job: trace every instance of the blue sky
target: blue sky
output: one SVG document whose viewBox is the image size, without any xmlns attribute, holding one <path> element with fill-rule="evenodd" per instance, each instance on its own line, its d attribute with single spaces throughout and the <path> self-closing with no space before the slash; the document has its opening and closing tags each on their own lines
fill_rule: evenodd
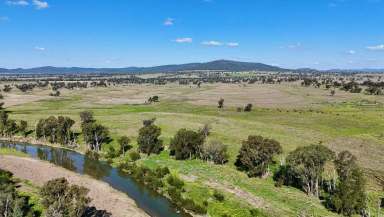
<svg viewBox="0 0 384 217">
<path fill-rule="evenodd" d="M 324 68 L 384 68 L 384 0 L 0 0 L 0 67 L 8 68 L 46 66 L 116 67 L 135 66 L 148 66 L 177 63 L 202 62 L 219 59 L 259 62 L 292 68 L 303 67 Z"/>
</svg>

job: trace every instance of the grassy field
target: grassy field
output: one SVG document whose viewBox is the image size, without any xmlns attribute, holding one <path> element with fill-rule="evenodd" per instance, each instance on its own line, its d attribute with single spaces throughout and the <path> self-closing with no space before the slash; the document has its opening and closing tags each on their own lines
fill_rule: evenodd
<svg viewBox="0 0 384 217">
<path fill-rule="evenodd" d="M 229 146 L 230 160 L 225 166 L 213 165 L 199 160 L 183 161 L 176 161 L 170 158 L 167 149 L 159 155 L 154 155 L 142 159 L 140 163 L 153 167 L 160 165 L 169 167 L 187 181 L 189 190 L 194 198 L 199 199 L 207 198 L 206 189 L 215 188 L 225 193 L 228 199 L 226 203 L 213 203 L 208 210 L 212 217 L 227 214 L 231 216 L 246 216 L 245 209 L 253 206 L 260 207 L 271 216 L 296 216 L 300 213 L 316 214 L 316 216 L 338 216 L 326 210 L 317 199 L 309 197 L 297 189 L 286 187 L 276 188 L 271 178 L 264 179 L 250 178 L 237 170 L 233 164 L 242 141 L 250 135 L 260 135 L 278 140 L 282 145 L 285 153 L 276 160 L 283 159 L 286 154 L 299 146 L 322 143 L 336 151 L 349 150 L 358 157 L 360 164 L 366 171 L 384 176 L 384 97 L 369 96 L 338 91 L 334 97 L 329 96 L 329 91 L 323 89 L 307 88 L 292 84 L 272 85 L 251 85 L 243 86 L 226 84 L 206 85 L 200 88 L 172 84 L 164 86 L 136 85 L 110 88 L 97 88 L 68 91 L 62 91 L 62 96 L 57 98 L 49 97 L 46 90 L 25 94 L 15 92 L 10 95 L 5 95 L 7 110 L 11 111 L 11 118 L 27 120 L 32 128 L 40 118 L 46 118 L 50 115 L 62 115 L 69 116 L 77 121 L 75 128 L 79 131 L 79 113 L 84 110 L 92 110 L 97 120 L 109 127 L 112 137 L 116 138 L 123 135 L 131 137 L 134 142 L 143 119 L 156 118 L 156 124 L 162 128 L 162 136 L 166 145 L 179 128 L 197 129 L 208 123 L 212 128 L 212 133 L 207 140 L 220 140 Z M 377 216 L 377 198 L 384 195 L 373 176 L 368 176 L 372 216 Z M 255 108 L 251 113 L 236 112 L 236 107 L 241 107 L 247 103 L 253 103 Z M 154 104 L 142 104 L 152 95 L 159 95 L 161 102 Z M 221 110 L 217 109 L 217 102 L 220 97 L 225 98 L 225 108 Z M 12 98 L 16 96 L 20 99 L 16 103 Z M 116 140 L 109 145 L 116 145 Z M 85 150 L 84 145 L 78 150 Z"/>
</svg>

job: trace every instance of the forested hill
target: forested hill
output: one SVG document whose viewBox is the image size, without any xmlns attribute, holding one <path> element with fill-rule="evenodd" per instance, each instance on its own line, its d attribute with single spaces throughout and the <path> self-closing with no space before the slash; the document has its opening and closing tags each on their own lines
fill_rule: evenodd
<svg viewBox="0 0 384 217">
<path fill-rule="evenodd" d="M 25 69 L 21 68 L 15 69 L 8 69 L 0 68 L 0 73 L 9 73 L 32 74 L 63 74 L 86 73 L 130 73 L 141 72 L 156 73 L 177 72 L 197 70 L 208 70 L 231 71 L 267 71 L 278 72 L 287 71 L 289 70 L 278 67 L 260 63 L 244 62 L 233 61 L 225 60 L 219 60 L 203 63 L 193 63 L 174 65 L 166 65 L 150 67 L 137 67 L 115 68 L 92 68 L 70 67 L 54 67 L 50 66 L 34 68 Z"/>
</svg>

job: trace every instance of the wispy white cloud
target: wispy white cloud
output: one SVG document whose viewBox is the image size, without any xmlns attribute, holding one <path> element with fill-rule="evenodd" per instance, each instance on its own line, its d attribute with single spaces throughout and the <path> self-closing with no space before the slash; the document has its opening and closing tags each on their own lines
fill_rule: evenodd
<svg viewBox="0 0 384 217">
<path fill-rule="evenodd" d="M 38 51 L 45 51 L 46 49 L 44 47 L 36 46 L 33 48 Z"/>
<path fill-rule="evenodd" d="M 379 44 L 381 45 L 370 46 L 366 47 L 368 50 L 377 51 L 384 51 L 384 44 Z"/>
<path fill-rule="evenodd" d="M 172 18 L 167 18 L 163 23 L 163 25 L 168 26 L 173 26 L 174 24 L 174 19 Z"/>
<path fill-rule="evenodd" d="M 356 51 L 354 50 L 349 50 L 347 51 L 346 52 L 346 53 L 352 55 L 356 54 Z"/>
<path fill-rule="evenodd" d="M 6 4 L 10 5 L 25 6 L 29 5 L 29 2 L 25 0 L 7 0 L 6 3 Z"/>
<path fill-rule="evenodd" d="M 180 43 L 192 43 L 193 41 L 193 39 L 189 37 L 184 37 L 186 38 L 179 38 L 175 39 L 175 42 Z"/>
<path fill-rule="evenodd" d="M 34 0 L 32 1 L 34 5 L 35 5 L 37 9 L 45 9 L 49 7 L 49 6 L 48 2 L 43 1 L 39 0 Z"/>
<path fill-rule="evenodd" d="M 218 41 L 210 40 L 212 41 L 206 41 L 202 42 L 203 45 L 210 46 L 221 46 L 224 44 Z"/>
<path fill-rule="evenodd" d="M 237 42 L 228 42 L 226 45 L 229 47 L 238 47 L 239 45 L 239 43 Z"/>
</svg>

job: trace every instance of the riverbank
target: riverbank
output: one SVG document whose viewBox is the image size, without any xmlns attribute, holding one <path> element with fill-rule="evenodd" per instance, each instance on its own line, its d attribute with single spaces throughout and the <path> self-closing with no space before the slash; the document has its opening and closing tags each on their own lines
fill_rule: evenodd
<svg viewBox="0 0 384 217">
<path fill-rule="evenodd" d="M 11 156 L 0 155 L 0 168 L 11 172 L 18 178 L 31 181 L 34 185 L 41 186 L 46 182 L 52 179 L 63 177 L 67 178 L 70 183 L 86 187 L 90 190 L 89 195 L 92 200 L 91 205 L 96 207 L 97 209 L 106 210 L 111 213 L 115 217 L 147 217 L 148 215 L 142 210 L 137 207 L 136 203 L 125 194 L 114 189 L 107 184 L 84 175 L 80 175 L 62 168 L 49 163 L 33 159 Z"/>
</svg>

